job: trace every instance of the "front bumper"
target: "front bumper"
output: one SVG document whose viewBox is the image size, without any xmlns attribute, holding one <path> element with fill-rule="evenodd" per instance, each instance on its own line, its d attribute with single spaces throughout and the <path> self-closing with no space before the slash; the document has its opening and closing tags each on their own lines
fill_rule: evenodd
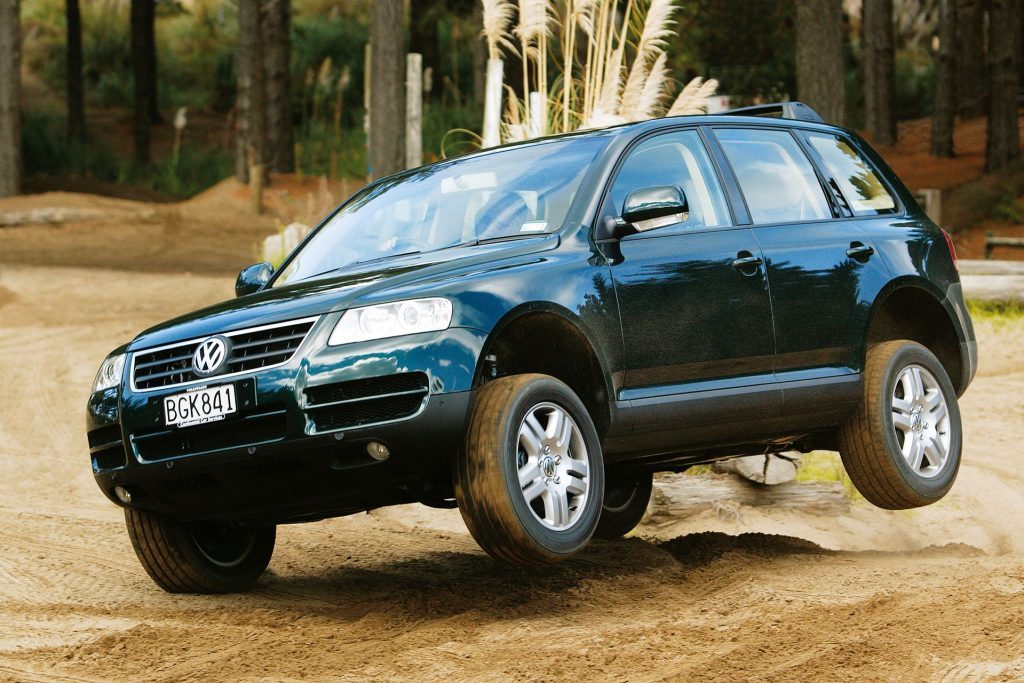
<svg viewBox="0 0 1024 683">
<path fill-rule="evenodd" d="M 121 505 L 114 488 L 121 485 L 132 493 L 132 505 L 180 518 L 257 523 L 277 523 L 337 516 L 402 502 L 435 502 L 451 496 L 450 461 L 462 442 L 473 398 L 472 381 L 484 336 L 472 329 L 454 328 L 441 332 L 329 348 L 325 342 L 334 321 L 325 315 L 288 364 L 223 380 L 235 384 L 239 410 L 223 421 L 193 427 L 165 428 L 162 397 L 188 390 L 189 385 L 135 393 L 127 376 L 121 387 L 93 394 L 88 403 L 87 423 L 94 476 L 105 496 Z M 418 377 L 423 389 L 398 395 L 353 397 L 352 388 L 393 386 L 396 378 Z M 366 448 L 370 442 L 384 443 L 391 455 L 384 461 L 372 458 Z M 329 405 L 315 405 L 314 395 L 326 393 Z M 219 384 L 215 377 L 204 384 Z"/>
</svg>

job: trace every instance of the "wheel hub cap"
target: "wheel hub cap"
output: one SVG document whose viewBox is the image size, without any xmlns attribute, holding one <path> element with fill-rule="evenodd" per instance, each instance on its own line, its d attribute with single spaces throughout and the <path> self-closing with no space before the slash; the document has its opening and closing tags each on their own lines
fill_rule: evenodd
<svg viewBox="0 0 1024 683">
<path fill-rule="evenodd" d="M 560 531 L 566 530 L 578 522 L 585 507 L 590 488 L 589 455 L 582 433 L 569 413 L 556 404 L 545 402 L 533 407 L 527 414 L 519 428 L 516 460 L 522 496 L 535 518 L 546 527 Z"/>
<path fill-rule="evenodd" d="M 555 463 L 553 458 L 550 457 L 546 457 L 541 460 L 541 469 L 545 477 L 552 478 L 555 476 Z"/>
<path fill-rule="evenodd" d="M 891 395 L 892 426 L 904 460 L 917 475 L 927 478 L 935 477 L 942 472 L 948 460 L 951 440 L 950 425 L 947 401 L 936 378 L 924 366 L 910 365 L 902 370 L 897 377 Z"/>
</svg>

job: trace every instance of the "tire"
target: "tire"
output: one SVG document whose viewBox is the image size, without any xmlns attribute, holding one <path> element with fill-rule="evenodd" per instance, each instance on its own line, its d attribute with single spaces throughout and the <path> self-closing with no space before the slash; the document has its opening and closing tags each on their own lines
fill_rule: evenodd
<svg viewBox="0 0 1024 683">
<path fill-rule="evenodd" d="M 155 583 L 168 593 L 227 593 L 245 591 L 257 581 L 268 566 L 275 544 L 276 530 L 274 526 L 253 528 L 235 527 L 210 523 L 184 523 L 149 511 L 127 508 L 125 514 L 129 536 L 140 563 Z"/>
<path fill-rule="evenodd" d="M 464 449 L 458 456 L 454 469 L 455 496 L 464 521 L 478 544 L 495 559 L 511 565 L 536 566 L 551 564 L 572 557 L 588 543 L 599 521 L 604 489 L 603 457 L 597 432 L 583 404 L 565 384 L 547 375 L 525 374 L 496 379 L 483 386 L 477 394 Z M 557 427 L 573 423 L 569 438 Z"/>
<path fill-rule="evenodd" d="M 653 482 L 653 473 L 643 472 L 613 477 L 609 475 L 606 480 L 604 500 L 600 517 L 594 536 L 601 539 L 616 539 L 626 535 L 637 526 L 645 514 L 652 494 Z"/>
<path fill-rule="evenodd" d="M 924 506 L 940 500 L 951 488 L 959 469 L 962 444 L 962 425 L 955 390 L 940 362 L 929 350 L 917 343 L 905 340 L 880 343 L 868 350 L 864 374 L 864 395 L 858 411 L 839 431 L 839 444 L 844 465 L 855 487 L 869 502 L 884 509 L 904 509 Z"/>
</svg>

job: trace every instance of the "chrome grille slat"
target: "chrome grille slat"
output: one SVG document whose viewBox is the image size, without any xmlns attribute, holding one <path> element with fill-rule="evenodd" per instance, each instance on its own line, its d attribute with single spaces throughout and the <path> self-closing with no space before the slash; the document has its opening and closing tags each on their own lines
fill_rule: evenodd
<svg viewBox="0 0 1024 683">
<path fill-rule="evenodd" d="M 190 362 L 195 349 L 192 349 L 188 354 L 184 355 L 170 357 L 166 359 L 160 359 L 144 363 L 136 364 L 135 368 L 137 373 L 141 370 L 182 361 Z"/>
<path fill-rule="evenodd" d="M 136 381 L 150 381 L 163 378 L 192 372 L 189 367 L 179 367 L 170 370 L 140 375 L 136 375 Z"/>
<path fill-rule="evenodd" d="M 226 363 L 227 373 L 210 377 L 200 377 L 193 372 L 192 357 L 202 338 L 133 353 L 131 382 L 134 391 L 150 391 L 202 381 L 214 381 L 229 376 L 282 364 L 290 360 L 308 335 L 318 318 L 309 318 L 244 330 L 222 333 L 232 341 L 232 349 Z"/>
<path fill-rule="evenodd" d="M 286 349 L 246 355 L 236 357 L 232 356 L 232 358 L 229 362 L 231 365 L 247 363 L 253 361 L 276 356 L 290 356 L 294 349 Z"/>
<path fill-rule="evenodd" d="M 247 348 L 253 346 L 257 346 L 271 343 L 275 344 L 289 342 L 295 340 L 300 342 L 304 338 L 306 333 L 299 333 L 269 340 L 262 339 L 244 342 L 234 342 L 233 345 L 234 350 Z"/>
</svg>

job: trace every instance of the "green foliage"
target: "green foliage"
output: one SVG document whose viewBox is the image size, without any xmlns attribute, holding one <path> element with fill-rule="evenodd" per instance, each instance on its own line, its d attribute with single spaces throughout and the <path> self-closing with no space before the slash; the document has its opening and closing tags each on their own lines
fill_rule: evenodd
<svg viewBox="0 0 1024 683">
<path fill-rule="evenodd" d="M 1004 186 L 1001 190 L 999 198 L 996 201 L 992 211 L 992 217 L 1004 221 L 1015 224 L 1019 224 L 1024 223 L 1024 202 L 1018 195 L 1018 191 L 1016 188 Z"/>
<path fill-rule="evenodd" d="M 361 117 L 357 115 L 363 106 L 363 63 L 368 27 L 347 17 L 306 15 L 294 17 L 292 36 L 292 66 L 293 98 L 301 108 L 301 121 L 321 117 L 328 121 L 340 114 L 342 124 L 348 126 L 362 126 Z"/>
<path fill-rule="evenodd" d="M 997 322 L 1019 322 L 1024 321 L 1024 301 L 1018 300 L 1005 301 L 975 300 L 968 300 L 967 305 L 972 317 L 976 320 L 985 320 Z"/>
<path fill-rule="evenodd" d="M 179 158 L 168 157 L 142 167 L 130 164 L 123 168 L 121 182 L 141 186 L 163 195 L 176 198 L 185 198 L 190 197 L 208 188 L 232 174 L 234 160 L 231 154 L 198 149 L 186 143 L 181 146 Z"/>
<path fill-rule="evenodd" d="M 237 41 L 237 11 L 234 4 L 215 0 L 196 1 L 189 5 L 189 9 L 174 11 L 167 5 L 158 15 L 157 25 L 158 69 L 158 95 L 161 107 L 185 107 L 198 108 L 209 107 L 218 112 L 226 112 L 233 106 L 236 90 L 234 66 L 234 57 Z"/>
<path fill-rule="evenodd" d="M 304 175 L 338 177 L 364 177 L 366 173 L 366 138 L 361 128 L 348 127 L 337 130 L 331 122 L 320 120 L 310 120 L 296 130 L 296 171 Z"/>
<path fill-rule="evenodd" d="M 107 181 L 118 180 L 120 165 L 107 146 L 85 141 L 68 141 L 63 137 L 64 121 L 62 117 L 50 112 L 26 112 L 23 118 L 22 139 L 23 163 L 27 174 L 63 174 L 88 176 Z"/>
<path fill-rule="evenodd" d="M 898 120 L 916 119 L 930 116 L 934 109 L 935 87 L 935 77 L 934 60 L 930 55 L 920 50 L 901 50 L 896 52 L 895 67 L 896 114 Z"/>
<path fill-rule="evenodd" d="M 795 41 L 793 0 L 745 0 L 741 2 L 722 2 L 718 0 L 696 0 L 684 4 L 677 15 L 678 29 L 670 44 L 673 72 L 685 82 L 695 75 L 704 75 L 720 80 L 719 92 L 735 96 L 741 101 L 761 97 L 769 101 L 792 97 L 795 92 Z M 693 72 L 695 64 L 701 73 Z"/>
<path fill-rule="evenodd" d="M 425 163 L 443 158 L 450 158 L 479 149 L 479 139 L 467 135 L 449 131 L 480 131 L 482 127 L 482 107 L 472 104 L 445 106 L 433 104 L 427 104 L 424 109 L 422 130 L 423 136 L 423 158 Z"/>
<path fill-rule="evenodd" d="M 63 136 L 64 118 L 49 112 L 25 112 L 22 134 L 24 166 L 27 175 L 41 174 L 82 176 L 102 181 L 121 183 L 138 187 L 172 198 L 186 198 L 206 189 L 231 174 L 233 167 L 233 157 L 225 152 L 200 150 L 186 143 L 182 147 L 178 158 L 168 157 L 144 166 L 136 165 L 126 153 L 118 154 L 108 145 L 91 140 L 68 141 Z"/>
<path fill-rule="evenodd" d="M 844 491 L 849 499 L 854 500 L 860 496 L 845 470 L 839 454 L 833 451 L 816 450 L 801 455 L 796 477 L 797 481 L 835 482 L 842 484 Z"/>
</svg>

